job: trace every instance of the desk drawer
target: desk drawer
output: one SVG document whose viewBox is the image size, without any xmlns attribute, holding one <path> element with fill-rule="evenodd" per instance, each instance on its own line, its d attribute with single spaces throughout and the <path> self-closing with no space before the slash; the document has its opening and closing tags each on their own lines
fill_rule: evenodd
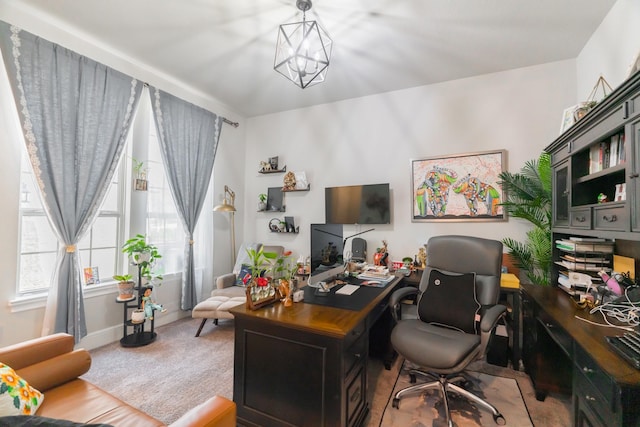
<svg viewBox="0 0 640 427">
<path fill-rule="evenodd" d="M 607 207 L 594 207 L 593 215 L 594 217 L 594 229 L 616 231 L 628 231 L 630 221 L 624 205 L 623 206 Z"/>
<path fill-rule="evenodd" d="M 615 391 L 616 387 L 613 381 L 606 373 L 602 371 L 589 355 L 580 347 L 576 345 L 574 362 L 577 370 L 581 372 L 581 377 L 588 381 L 592 384 L 592 388 L 598 391 L 602 396 L 606 402 L 606 406 L 610 412 L 615 410 Z"/>
<path fill-rule="evenodd" d="M 600 393 L 601 389 L 596 388 L 587 377 L 582 369 L 577 364 L 574 368 L 574 381 L 573 388 L 574 400 L 579 399 L 581 404 L 583 404 L 590 408 L 592 413 L 597 414 L 600 420 L 609 420 L 611 426 L 617 424 L 614 422 L 615 416 L 609 401 Z"/>
<path fill-rule="evenodd" d="M 572 228 L 591 229 L 591 208 L 575 208 L 571 209 L 570 214 L 570 225 Z"/>
<path fill-rule="evenodd" d="M 546 330 L 549 335 L 561 348 L 571 359 L 573 350 L 573 341 L 569 334 L 563 329 L 556 324 L 546 312 L 541 312 L 538 319 L 542 327 Z"/>
<path fill-rule="evenodd" d="M 363 321 L 355 327 L 345 336 L 344 341 L 344 348 L 348 348 L 355 342 L 363 335 L 364 335 L 367 329 L 366 327 L 366 323 Z"/>
<path fill-rule="evenodd" d="M 367 357 L 367 338 L 366 334 L 360 336 L 360 339 L 357 341 L 346 350 L 343 356 L 344 360 L 345 374 L 347 376 L 351 373 L 353 369 L 359 366 L 362 366 L 365 358 Z"/>
</svg>

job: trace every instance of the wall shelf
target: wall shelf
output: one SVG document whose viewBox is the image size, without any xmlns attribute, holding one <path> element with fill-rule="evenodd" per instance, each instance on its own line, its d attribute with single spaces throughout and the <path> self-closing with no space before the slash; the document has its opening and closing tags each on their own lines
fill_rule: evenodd
<svg viewBox="0 0 640 427">
<path fill-rule="evenodd" d="M 264 169 L 260 169 L 258 172 L 261 174 L 271 174 L 282 173 L 286 172 L 286 165 L 281 169 L 270 169 L 266 170 Z"/>
<path fill-rule="evenodd" d="M 310 184 L 306 187 L 308 188 L 300 189 L 285 189 L 283 186 L 282 191 L 283 192 L 303 192 L 310 191 Z"/>
</svg>

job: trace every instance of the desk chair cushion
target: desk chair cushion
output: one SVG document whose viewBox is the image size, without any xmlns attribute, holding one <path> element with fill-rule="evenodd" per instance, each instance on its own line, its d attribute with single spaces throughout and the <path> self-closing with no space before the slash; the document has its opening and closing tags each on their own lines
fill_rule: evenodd
<svg viewBox="0 0 640 427">
<path fill-rule="evenodd" d="M 456 372 L 462 362 L 474 358 L 480 347 L 481 335 L 467 334 L 459 331 L 430 324 L 417 319 L 399 321 L 392 331 L 391 340 L 397 352 L 415 364 L 423 366 L 429 366 L 429 370 L 438 373 Z"/>
<path fill-rule="evenodd" d="M 478 334 L 479 313 L 481 306 L 477 300 L 476 291 L 475 276 L 473 272 L 464 274 L 454 273 L 446 273 L 436 269 L 432 269 L 429 274 L 428 284 L 420 298 L 418 309 L 418 315 L 422 321 L 455 329 L 472 334 Z"/>
</svg>

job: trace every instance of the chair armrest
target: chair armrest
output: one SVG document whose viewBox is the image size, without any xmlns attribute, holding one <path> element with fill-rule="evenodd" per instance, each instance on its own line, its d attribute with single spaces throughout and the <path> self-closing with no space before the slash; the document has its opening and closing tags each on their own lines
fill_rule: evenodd
<svg viewBox="0 0 640 427">
<path fill-rule="evenodd" d="M 400 319 L 400 305 L 401 301 L 409 296 L 413 295 L 417 295 L 420 291 L 419 289 L 411 286 L 405 287 L 395 290 L 391 295 L 389 301 L 389 305 L 393 318 L 397 323 Z"/>
<path fill-rule="evenodd" d="M 229 273 L 224 275 L 220 276 L 216 279 L 216 288 L 218 289 L 222 289 L 230 287 L 234 285 L 236 280 L 236 275 L 233 273 Z"/>
<path fill-rule="evenodd" d="M 203 403 L 193 408 L 173 423 L 170 427 L 236 427 L 237 423 L 236 418 L 236 404 L 232 401 L 221 396 L 214 396 Z"/>
<path fill-rule="evenodd" d="M 485 333 L 490 332 L 495 328 L 499 319 L 506 311 L 506 306 L 498 304 L 489 307 L 485 310 L 481 320 L 480 326 L 481 332 Z"/>
</svg>

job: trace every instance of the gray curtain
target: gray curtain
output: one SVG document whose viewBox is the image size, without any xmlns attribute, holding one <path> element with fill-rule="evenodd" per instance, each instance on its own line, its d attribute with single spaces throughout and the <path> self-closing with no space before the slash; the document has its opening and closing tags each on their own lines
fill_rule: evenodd
<svg viewBox="0 0 640 427">
<path fill-rule="evenodd" d="M 42 335 L 58 332 L 66 332 L 74 336 L 77 343 L 87 334 L 82 293 L 82 272 L 76 245 L 92 223 L 105 196 L 124 146 L 135 108 L 140 97 L 142 84 L 125 75 L 67 49 L 0 21 L 0 44 L 20 118 L 30 159 L 48 218 L 61 245 L 56 261 L 48 298 Z"/>
<path fill-rule="evenodd" d="M 197 289 L 193 248 L 193 235 L 204 201 L 210 181 L 223 118 L 215 114 L 155 88 L 150 88 L 150 93 L 163 161 L 167 173 L 170 189 L 180 217 L 187 235 L 187 241 L 185 245 L 181 306 L 182 310 L 191 310 L 197 303 Z"/>
</svg>

